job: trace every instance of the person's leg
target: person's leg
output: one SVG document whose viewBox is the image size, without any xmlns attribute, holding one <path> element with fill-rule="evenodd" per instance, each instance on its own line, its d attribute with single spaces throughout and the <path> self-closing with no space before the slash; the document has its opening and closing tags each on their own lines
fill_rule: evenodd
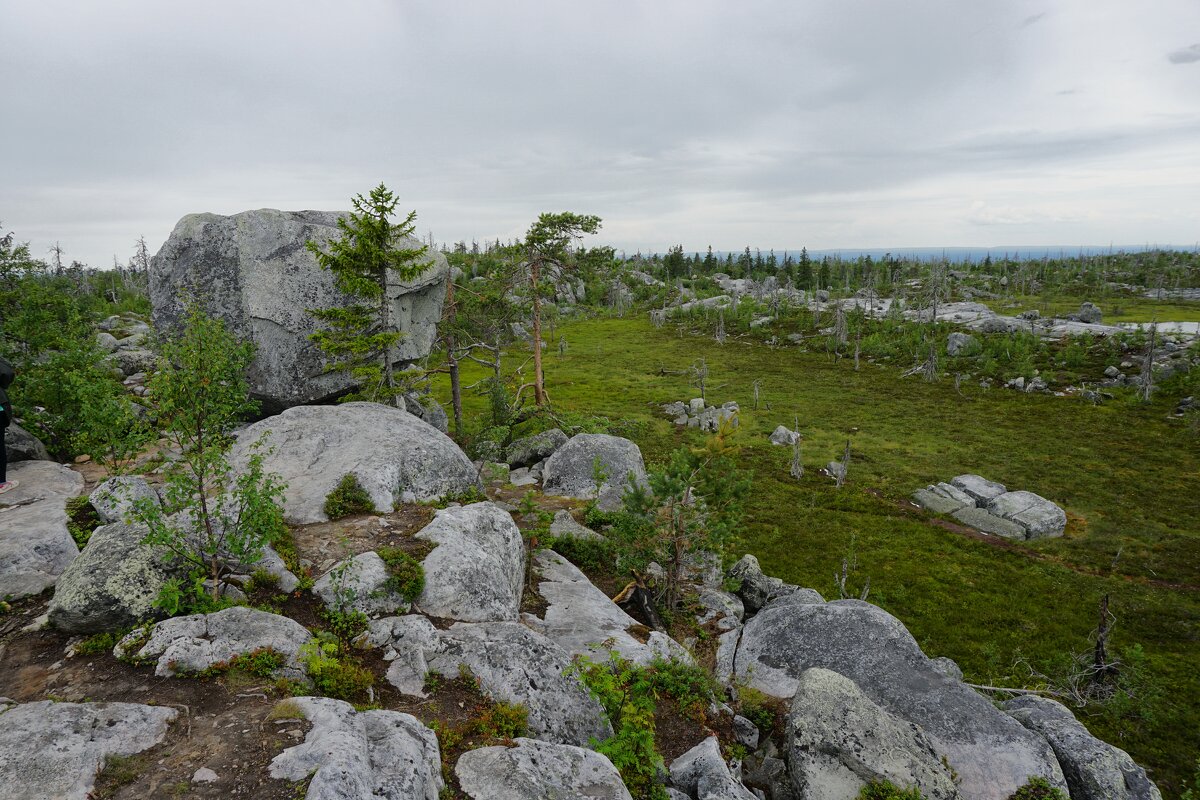
<svg viewBox="0 0 1200 800">
<path fill-rule="evenodd" d="M 7 456 L 5 438 L 4 434 L 8 428 L 0 428 L 0 484 L 7 483 Z"/>
</svg>

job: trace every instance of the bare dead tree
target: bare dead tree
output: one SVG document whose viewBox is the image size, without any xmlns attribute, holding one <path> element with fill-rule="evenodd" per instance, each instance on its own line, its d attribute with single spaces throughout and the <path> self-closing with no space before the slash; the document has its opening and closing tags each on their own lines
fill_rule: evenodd
<svg viewBox="0 0 1200 800">
<path fill-rule="evenodd" d="M 1141 384 L 1139 388 L 1139 396 L 1143 402 L 1149 402 L 1154 390 L 1153 371 L 1154 355 L 1156 343 L 1157 322 L 1150 325 L 1150 335 L 1144 355 L 1141 377 Z"/>
<path fill-rule="evenodd" d="M 753 400 L 753 409 L 758 411 L 760 402 L 761 380 L 755 379 L 752 384 Z"/>
<path fill-rule="evenodd" d="M 705 395 L 707 378 L 709 373 L 706 361 L 703 357 L 694 363 L 690 369 L 691 379 L 690 385 L 699 389 L 701 400 L 707 400 Z"/>
<path fill-rule="evenodd" d="M 802 460 L 801 445 L 801 436 L 799 433 L 798 414 L 794 420 L 792 451 L 792 456 L 790 468 L 790 473 L 793 478 L 798 479 L 802 478 L 804 471 Z"/>
<path fill-rule="evenodd" d="M 835 476 L 835 483 L 837 488 L 841 488 L 847 479 L 849 466 L 851 457 L 851 447 L 850 440 L 847 438 L 841 463 L 841 468 Z"/>
<path fill-rule="evenodd" d="M 834 336 L 836 345 L 839 352 L 848 342 L 848 333 L 846 315 L 842 305 L 839 302 L 835 309 L 834 328 Z"/>
<path fill-rule="evenodd" d="M 860 371 L 861 338 L 861 331 L 857 330 L 855 338 L 854 361 L 854 371 Z"/>
<path fill-rule="evenodd" d="M 923 366 L 923 374 L 926 382 L 936 382 L 938 377 L 938 362 L 936 345 L 931 343 L 929 349 L 929 355 Z"/>
<path fill-rule="evenodd" d="M 723 309 L 718 312 L 718 319 L 714 338 L 718 344 L 724 344 L 726 337 L 725 328 L 724 313 Z"/>
<path fill-rule="evenodd" d="M 1116 678 L 1119 666 L 1108 657 L 1108 639 L 1115 616 L 1109 611 L 1109 594 L 1105 593 L 1102 597 L 1099 604 L 1099 619 L 1096 635 L 1092 664 L 1093 670 L 1091 680 L 1092 684 L 1103 684 L 1111 682 Z"/>
</svg>

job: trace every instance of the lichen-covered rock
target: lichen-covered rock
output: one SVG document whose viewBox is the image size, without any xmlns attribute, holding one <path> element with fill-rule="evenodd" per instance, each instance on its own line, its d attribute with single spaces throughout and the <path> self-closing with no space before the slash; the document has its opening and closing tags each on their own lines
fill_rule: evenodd
<svg viewBox="0 0 1200 800">
<path fill-rule="evenodd" d="M 1004 485 L 973 474 L 965 474 L 957 476 L 951 480 L 950 484 L 965 492 L 975 500 L 977 505 L 984 507 L 993 499 L 1007 491 Z"/>
<path fill-rule="evenodd" d="M 673 761 L 669 768 L 672 786 L 697 800 L 756 800 L 755 796 L 734 777 L 722 756 L 718 739 L 712 735 Z"/>
<path fill-rule="evenodd" d="M 792 603 L 786 596 L 761 609 L 743 628 L 735 663 L 737 679 L 774 697 L 793 698 L 805 671 L 817 666 L 838 673 L 853 681 L 867 698 L 893 716 L 921 727 L 937 752 L 961 778 L 959 792 L 965 800 L 1005 800 L 1032 776 L 1044 777 L 1060 788 L 1066 788 L 1056 757 L 1044 739 L 1024 729 L 978 693 L 935 668 L 900 621 L 869 603 L 847 599 L 821 604 Z"/>
<path fill-rule="evenodd" d="M 572 662 L 570 655 L 547 638 L 518 623 L 492 622 L 488 623 L 457 623 L 446 631 L 424 630 L 413 636 L 414 629 L 404 625 L 399 636 L 383 643 L 397 656 L 388 672 L 388 681 L 403 691 L 424 697 L 424 690 L 410 691 L 421 685 L 429 671 L 455 678 L 465 666 L 478 681 L 483 692 L 494 699 L 526 707 L 529 734 L 542 740 L 564 744 L 585 746 L 594 739 L 603 741 L 613 734 L 599 703 L 575 677 L 566 674 Z M 372 641 L 380 641 L 384 623 L 373 626 Z M 412 649 L 420 649 L 420 658 L 413 658 Z"/>
<path fill-rule="evenodd" d="M 568 441 L 568 437 L 559 428 L 553 428 L 537 434 L 515 440 L 509 445 L 506 451 L 507 461 L 511 467 L 527 467 L 548 458 L 559 448 Z"/>
<path fill-rule="evenodd" d="M 1029 539 L 1063 536 L 1066 524 L 1066 515 L 1063 509 L 1047 499 L 1028 491 L 1010 491 L 993 498 L 986 507 L 991 514 L 1011 520 L 1024 528 Z"/>
<path fill-rule="evenodd" d="M 146 526 L 114 523 L 95 529 L 84 549 L 60 577 L 49 607 L 49 620 L 53 626 L 67 633 L 82 634 L 126 628 L 163 615 L 154 603 L 167 580 L 186 576 L 187 569 L 167 549 L 142 543 L 148 533 Z"/>
<path fill-rule="evenodd" d="M 525 574 L 525 548 L 521 533 L 509 514 L 489 501 L 439 510 L 432 522 L 415 535 L 419 538 L 429 540 L 437 545 L 424 560 L 425 587 L 416 604 L 421 611 L 430 615 L 468 622 L 515 621 L 518 615 Z"/>
<path fill-rule="evenodd" d="M 409 604 L 404 598 L 387 587 L 390 574 L 384 561 L 376 552 L 368 551 L 340 561 L 314 583 L 312 591 L 330 609 L 343 613 L 354 610 L 370 616 L 391 615 L 408 610 Z"/>
<path fill-rule="evenodd" d="M 354 402 L 331 406 L 309 406 L 293 408 L 253 424 L 240 434 L 230 454 L 230 463 L 238 470 L 246 470 L 258 441 L 264 437 L 264 472 L 278 474 L 287 485 L 282 502 L 286 521 L 297 524 L 327 521 L 323 503 L 345 475 L 353 474 L 370 497 L 377 512 L 389 513 L 399 501 L 427 500 L 482 487 L 473 464 L 450 438 L 406 411 L 374 403 Z"/>
<path fill-rule="evenodd" d="M 89 496 L 89 502 L 102 522 L 106 524 L 124 522 L 126 515 L 130 513 L 137 501 L 147 499 L 156 503 L 160 502 L 158 494 L 143 478 L 135 476 L 117 476 L 106 480 L 97 486 Z"/>
<path fill-rule="evenodd" d="M 794 787 L 805 800 L 842 800 L 854 797 L 870 782 L 887 780 L 900 787 L 917 787 L 927 800 L 955 800 L 958 796 L 951 771 L 942 762 L 920 726 L 896 718 L 866 697 L 852 681 L 835 672 L 814 667 L 801 674 L 788 716 L 786 756 Z"/>
<path fill-rule="evenodd" d="M 799 587 L 788 584 L 778 578 L 764 574 L 756 557 L 750 554 L 746 554 L 728 570 L 728 577 L 738 583 L 736 594 L 742 599 L 747 613 L 754 613 L 771 601 L 785 595 L 799 591 Z M 816 602 L 823 601 L 813 590 L 802 590 L 811 594 L 810 600 Z"/>
<path fill-rule="evenodd" d="M 193 214 L 182 217 L 150 265 L 150 292 L 155 328 L 165 333 L 181 326 L 185 296 L 197 296 L 208 314 L 222 320 L 237 338 L 255 342 L 256 354 L 247 374 L 252 391 L 270 413 L 299 404 L 328 401 L 352 386 L 352 378 L 344 372 L 328 372 L 323 354 L 309 338 L 319 327 L 307 309 L 343 307 L 351 301 L 335 288 L 332 272 L 322 269 L 305 245 L 310 240 L 322 244 L 341 237 L 336 221 L 345 213 L 316 211 L 287 212 L 262 208 L 233 215 Z M 425 269 L 416 279 L 402 283 L 389 275 L 387 292 L 391 318 L 404 334 L 392 348 L 391 357 L 398 366 L 427 356 L 433 344 L 445 294 L 448 267 L 444 256 L 431 248 L 423 258 Z M 409 238 L 400 245 L 410 249 L 421 246 Z"/>
<path fill-rule="evenodd" d="M 971 335 L 959 332 L 953 332 L 949 334 L 947 341 L 947 355 L 954 357 L 967 353 L 974 347 L 977 340 Z"/>
<path fill-rule="evenodd" d="M 455 770 L 461 788 L 473 800 L 575 800 L 580 797 L 589 800 L 631 800 L 631 796 L 616 769 L 607 757 L 594 751 L 568 745 L 549 743 L 527 738 L 516 738 L 513 747 L 486 747 L 464 753 L 458 760 Z"/>
<path fill-rule="evenodd" d="M 170 724 L 180 712 L 172 708 L 128 703 L 68 703 L 47 701 L 5 706 L 0 705 L 0 794 L 7 800 L 85 800 L 90 797 L 96 775 L 107 759 L 117 756 L 129 756 L 145 751 L 162 741 Z"/>
<path fill-rule="evenodd" d="M 596 499 L 598 506 L 604 510 L 616 510 L 622 507 L 622 496 L 632 482 L 640 483 L 645 481 L 646 473 L 641 451 L 631 440 L 605 434 L 578 434 L 561 446 L 547 459 L 543 473 L 545 494 L 585 499 Z M 598 486 L 595 479 L 597 464 L 605 477 L 603 483 Z"/>
<path fill-rule="evenodd" d="M 793 445 L 801 439 L 800 434 L 787 428 L 783 425 L 778 425 L 770 435 L 769 440 L 772 445 L 781 446 L 789 446 Z"/>
<path fill-rule="evenodd" d="M 1161 793 L 1142 768 L 1138 766 L 1126 752 L 1096 738 L 1077 720 L 1069 709 L 1054 700 L 1025 694 L 1007 701 L 1003 707 L 1006 712 L 1027 728 L 1045 737 L 1053 749 L 1063 770 L 1072 800 L 1161 800 Z"/>
<path fill-rule="evenodd" d="M 981 532 L 1016 540 L 1025 540 L 1027 536 L 1027 530 L 1017 523 L 991 513 L 985 509 L 972 506 L 967 506 L 953 511 L 951 515 L 956 520 Z"/>
<path fill-rule="evenodd" d="M 300 657 L 300 649 L 313 638 L 311 633 L 296 621 L 284 616 L 240 606 L 213 613 L 171 618 L 158 623 L 151 629 L 149 640 L 137 631 L 120 641 L 115 649 L 117 655 L 141 662 L 156 661 L 155 674 L 160 676 L 193 675 L 228 662 L 236 656 L 249 654 L 259 650 L 271 650 L 284 657 L 284 664 L 277 672 L 278 677 L 303 678 L 306 673 Z"/>
<path fill-rule="evenodd" d="M 84 484 L 82 476 L 67 468 L 49 461 L 34 460 L 15 463 L 8 468 L 8 478 L 18 483 L 17 487 L 0 496 L 0 598 L 7 596 L 18 598 L 37 594 L 56 583 L 80 553 L 69 531 L 66 509 L 67 500 L 81 493 Z"/>
<path fill-rule="evenodd" d="M 387 710 L 356 711 L 349 703 L 328 698 L 301 697 L 280 701 L 298 712 L 313 725 L 303 743 L 286 749 L 272 760 L 269 770 L 272 778 L 295 781 L 311 778 L 305 800 L 361 800 L 365 798 L 391 798 L 407 800 L 437 800 L 443 787 L 439 746 L 435 733 L 411 715 Z"/>
</svg>

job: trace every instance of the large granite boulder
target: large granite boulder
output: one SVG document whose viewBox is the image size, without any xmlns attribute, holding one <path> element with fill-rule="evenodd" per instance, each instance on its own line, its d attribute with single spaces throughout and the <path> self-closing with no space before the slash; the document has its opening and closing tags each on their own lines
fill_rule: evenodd
<svg viewBox="0 0 1200 800">
<path fill-rule="evenodd" d="M 1031 695 L 1023 695 L 1007 701 L 1002 708 L 1024 726 L 1046 738 L 1054 750 L 1065 776 L 1072 800 L 1161 800 L 1161 794 L 1155 785 L 1125 751 L 1097 739 L 1077 720 L 1069 709 L 1054 700 Z"/>
<path fill-rule="evenodd" d="M 613 735 L 600 704 L 576 678 L 566 674 L 572 663 L 571 655 L 547 638 L 516 622 L 458 623 L 441 632 L 420 617 L 412 615 L 373 622 L 366 638 L 373 645 L 385 647 L 385 658 L 392 659 L 386 679 L 403 692 L 423 697 L 425 676 L 431 672 L 454 678 L 465 667 L 478 680 L 481 690 L 494 699 L 525 706 L 529 734 L 539 739 L 563 744 L 585 746 L 593 739 L 602 741 Z"/>
<path fill-rule="evenodd" d="M 145 751 L 162 741 L 179 712 L 173 708 L 119 702 L 71 703 L 46 700 L 9 706 L 0 700 L 0 795 L 9 800 L 85 800 L 90 797 L 98 770 L 112 757 L 126 757 Z"/>
<path fill-rule="evenodd" d="M 49 620 L 57 628 L 70 634 L 85 634 L 126 628 L 162 615 L 154 604 L 161 588 L 169 579 L 185 577 L 187 569 L 165 548 L 142 544 L 148 532 L 146 526 L 115 523 L 96 528 L 84 549 L 59 578 L 49 609 Z"/>
<path fill-rule="evenodd" d="M 11 464 L 21 461 L 34 460 L 52 460 L 45 445 L 36 437 L 22 428 L 14 422 L 4 429 L 4 438 L 8 461 Z"/>
<path fill-rule="evenodd" d="M 1047 499 L 1028 491 L 1010 491 L 996 497 L 989 502 L 987 508 L 990 513 L 1016 523 L 1026 530 L 1026 538 L 1031 539 L 1062 536 L 1066 525 L 1066 515 L 1063 509 Z"/>
<path fill-rule="evenodd" d="M 263 438 L 264 471 L 278 474 L 287 484 L 283 500 L 284 518 L 293 525 L 327 521 L 323 503 L 345 474 L 354 474 L 380 513 L 390 512 L 397 502 L 416 502 L 482 487 L 473 464 L 450 438 L 408 412 L 376 403 L 354 402 L 331 406 L 309 406 L 293 408 L 253 424 L 241 433 L 230 454 L 230 461 L 236 470 L 245 470 L 259 440 Z"/>
<path fill-rule="evenodd" d="M 197 298 L 208 313 L 223 320 L 234 334 L 257 344 L 256 356 L 248 372 L 251 388 L 269 413 L 300 404 L 330 400 L 353 385 L 345 372 L 328 373 L 323 355 L 308 337 L 319 328 L 306 309 L 347 306 L 347 298 L 335 288 L 331 271 L 323 270 L 305 244 L 311 240 L 323 246 L 342 235 L 336 225 L 343 212 L 304 211 L 294 212 L 262 209 L 231 215 L 193 214 L 182 217 L 150 265 L 150 293 L 155 328 L 166 333 L 179 326 L 188 294 Z M 445 294 L 448 269 L 445 257 L 434 250 L 425 255 L 426 270 L 411 282 L 389 281 L 390 316 L 404 333 L 390 356 L 399 366 L 419 359 L 430 353 Z M 421 246 L 408 238 L 400 245 L 410 249 Z"/>
<path fill-rule="evenodd" d="M 284 657 L 284 663 L 277 671 L 276 677 L 302 678 L 307 674 L 300 657 L 300 649 L 313 638 L 311 633 L 299 623 L 287 617 L 243 606 L 236 606 L 214 613 L 171 618 L 158 623 L 152 628 L 148 640 L 137 630 L 119 642 L 115 650 L 116 654 L 140 662 L 156 662 L 155 674 L 160 676 L 193 675 L 227 663 L 235 657 L 269 649 Z"/>
<path fill-rule="evenodd" d="M 645 482 L 646 472 L 640 448 L 630 440 L 605 434 L 577 434 L 559 447 L 547 460 L 543 472 L 545 494 L 585 499 L 597 499 L 597 505 L 604 510 L 618 510 L 622 505 L 622 495 L 631 482 Z M 597 463 L 605 476 L 604 482 L 598 486 L 595 479 Z"/>
<path fill-rule="evenodd" d="M 806 670 L 818 667 L 836 672 L 853 681 L 867 698 L 894 717 L 922 727 L 934 749 L 960 777 L 959 791 L 964 800 L 1005 800 L 1032 776 L 1042 776 L 1065 790 L 1065 783 L 1054 752 L 1043 738 L 1026 730 L 979 694 L 938 669 L 922 651 L 902 623 L 881 609 L 863 601 L 842 600 L 821 604 L 798 603 L 785 596 L 761 609 L 744 627 L 736 656 L 736 679 L 779 699 L 794 697 Z"/>
<path fill-rule="evenodd" d="M 958 796 L 950 769 L 943 764 L 920 726 L 899 719 L 874 703 L 849 679 L 835 672 L 813 667 L 800 676 L 787 721 L 786 757 L 794 786 L 804 800 L 842 800 L 856 796 L 870 782 L 887 780 L 900 787 L 916 786 L 927 800 L 955 800 Z"/>
<path fill-rule="evenodd" d="M 79 554 L 78 547 L 69 532 L 66 501 L 82 492 L 84 484 L 82 475 L 51 461 L 23 461 L 9 467 L 8 478 L 19 483 L 17 487 L 0 496 L 0 598 L 7 596 L 18 598 L 36 594 L 55 584 Z"/>
<path fill-rule="evenodd" d="M 607 757 L 591 750 L 568 745 L 549 743 L 527 738 L 513 739 L 514 747 L 494 746 L 468 751 L 459 758 L 455 770 L 461 789 L 473 800 L 631 800 L 631 796 L 615 767 Z"/>
<path fill-rule="evenodd" d="M 415 535 L 419 538 L 433 542 L 437 545 L 424 559 L 425 588 L 415 604 L 422 612 L 435 616 L 468 622 L 513 621 L 517 620 L 525 577 L 525 545 L 520 531 L 509 514 L 489 501 L 439 510 L 433 521 Z"/>
<path fill-rule="evenodd" d="M 306 800 L 357 800 L 361 798 L 401 798 L 407 800 L 437 800 L 443 787 L 439 746 L 435 732 L 409 714 L 387 710 L 357 711 L 347 702 L 323 697 L 300 697 L 280 701 L 280 705 L 288 704 L 288 714 L 295 708 L 312 726 L 302 743 L 286 749 L 272 760 L 269 770 L 271 777 L 296 782 L 311 778 L 305 796 Z"/>
</svg>

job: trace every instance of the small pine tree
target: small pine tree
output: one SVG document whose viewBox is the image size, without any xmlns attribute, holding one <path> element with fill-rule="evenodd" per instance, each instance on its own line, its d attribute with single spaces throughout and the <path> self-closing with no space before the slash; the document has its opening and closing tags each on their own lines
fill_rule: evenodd
<svg viewBox="0 0 1200 800">
<path fill-rule="evenodd" d="M 401 224 L 391 222 L 399 200 L 382 183 L 365 198 L 359 193 L 352 201 L 355 211 L 337 221 L 343 237 L 328 243 L 327 251 L 316 241 L 306 243 L 321 267 L 333 271 L 335 287 L 352 301 L 346 306 L 322 309 L 308 309 L 308 313 L 327 326 L 310 337 L 330 360 L 330 371 L 347 371 L 355 380 L 359 389 L 342 400 L 363 400 L 401 404 L 400 396 L 411 386 L 396 377 L 393 350 L 403 334 L 392 316 L 392 303 L 388 291 L 389 279 L 407 281 L 416 278 L 426 267 L 427 246 L 407 248 L 403 240 L 414 232 L 416 211 L 410 212 Z"/>
</svg>

